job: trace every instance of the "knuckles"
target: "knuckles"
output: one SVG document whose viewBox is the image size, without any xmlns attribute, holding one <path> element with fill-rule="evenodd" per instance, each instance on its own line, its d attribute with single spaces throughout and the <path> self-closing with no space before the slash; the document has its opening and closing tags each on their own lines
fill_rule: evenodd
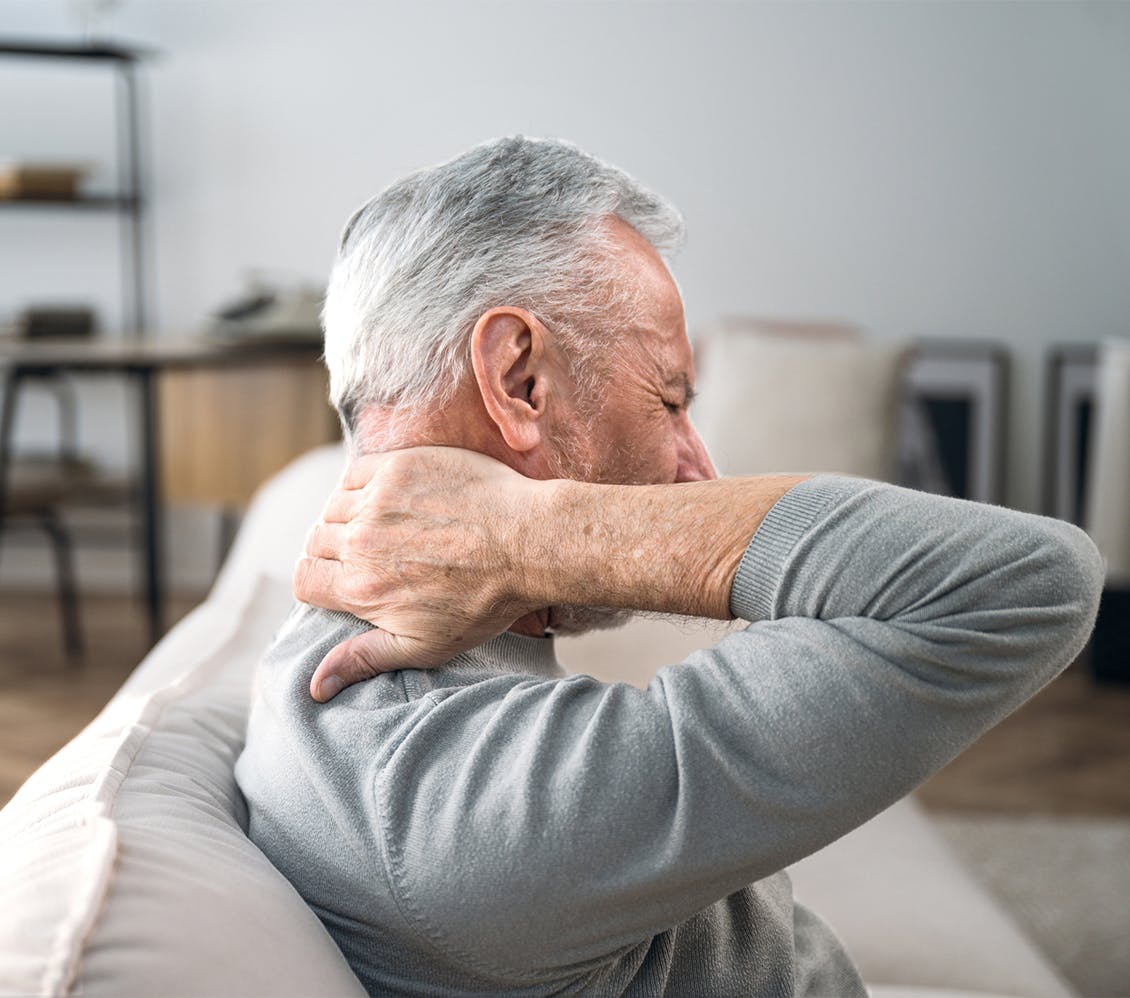
<svg viewBox="0 0 1130 998">
<path fill-rule="evenodd" d="M 378 490 L 383 486 L 394 489 L 407 486 L 416 476 L 416 470 L 421 460 L 419 456 L 407 451 L 397 451 L 388 453 L 386 460 L 372 480 L 371 485 Z"/>
<path fill-rule="evenodd" d="M 380 588 L 375 579 L 365 573 L 353 571 L 347 574 L 341 583 L 340 590 L 336 595 L 350 608 L 364 608 L 375 609 L 378 605 Z"/>
<path fill-rule="evenodd" d="M 343 560 L 353 566 L 370 564 L 382 554 L 379 542 L 380 533 L 374 525 L 364 521 L 354 521 L 347 525 L 343 535 Z"/>
</svg>

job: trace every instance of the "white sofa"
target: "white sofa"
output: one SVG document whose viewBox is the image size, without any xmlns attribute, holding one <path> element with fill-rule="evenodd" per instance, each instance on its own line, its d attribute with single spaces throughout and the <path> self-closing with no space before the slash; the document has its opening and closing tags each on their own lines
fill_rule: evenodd
<svg viewBox="0 0 1130 998">
<path fill-rule="evenodd" d="M 211 595 L 152 651 L 100 715 L 30 779 L 0 815 L 0 994 L 173 995 L 352 995 L 364 993 L 331 939 L 291 887 L 244 834 L 246 810 L 231 773 L 242 743 L 255 661 L 290 606 L 289 575 L 302 540 L 341 468 L 340 450 L 324 447 L 298 460 L 260 491 Z M 796 892 L 838 929 L 877 994 L 1066 994 L 1067 986 L 945 850 L 916 806 L 905 801 L 795 869 Z M 588 658 L 595 673 L 610 676 L 626 642 L 650 668 L 676 653 L 678 644 L 703 640 L 648 621 L 632 636 L 581 638 L 562 658 Z"/>
</svg>

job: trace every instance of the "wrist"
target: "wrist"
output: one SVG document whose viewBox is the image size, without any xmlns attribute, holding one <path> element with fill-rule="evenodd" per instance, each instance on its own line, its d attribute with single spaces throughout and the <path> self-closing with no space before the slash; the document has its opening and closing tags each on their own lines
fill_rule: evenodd
<svg viewBox="0 0 1130 998">
<path fill-rule="evenodd" d="M 560 480 L 543 480 L 522 478 L 505 514 L 505 536 L 503 547 L 513 554 L 505 578 L 501 580 L 503 589 L 501 599 L 524 614 L 543 610 L 559 599 L 560 580 L 554 576 L 560 561 L 557 541 L 560 533 L 561 511 L 569 505 L 560 495 L 562 487 L 582 484 Z"/>
<path fill-rule="evenodd" d="M 710 611 L 701 573 L 687 571 L 697 560 L 681 545 L 701 545 L 704 539 L 699 531 L 691 538 L 682 519 L 674 514 L 673 503 L 693 502 L 695 486 L 679 486 L 677 501 L 670 485 L 611 485 L 561 479 L 539 482 L 539 495 L 525 539 L 529 572 L 526 576 L 524 594 L 539 606 L 567 605 L 716 616 L 726 615 Z M 725 611 L 728 595 L 715 601 Z"/>
</svg>

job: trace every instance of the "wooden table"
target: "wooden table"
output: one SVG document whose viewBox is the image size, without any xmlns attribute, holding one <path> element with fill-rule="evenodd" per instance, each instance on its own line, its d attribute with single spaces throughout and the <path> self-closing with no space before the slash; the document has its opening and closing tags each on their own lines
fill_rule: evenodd
<svg viewBox="0 0 1130 998">
<path fill-rule="evenodd" d="M 165 499 L 213 503 L 229 508 L 246 503 L 257 484 L 308 448 L 338 438 L 337 419 L 327 401 L 325 370 L 319 362 L 321 343 L 306 341 L 265 341 L 234 345 L 198 338 L 139 341 L 0 341 L 0 369 L 3 373 L 4 394 L 0 418 L 0 482 L 4 481 L 11 454 L 11 434 L 19 388 L 26 379 L 60 374 L 124 376 L 138 385 L 136 418 L 140 426 L 139 495 L 143 519 L 144 565 L 149 632 L 154 644 L 162 634 L 165 584 L 161 544 L 162 504 Z"/>
</svg>

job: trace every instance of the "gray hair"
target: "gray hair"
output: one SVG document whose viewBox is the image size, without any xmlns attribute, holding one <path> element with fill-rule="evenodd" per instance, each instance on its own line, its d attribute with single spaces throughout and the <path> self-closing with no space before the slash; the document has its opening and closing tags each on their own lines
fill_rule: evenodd
<svg viewBox="0 0 1130 998">
<path fill-rule="evenodd" d="M 594 356 L 608 335 L 608 316 L 617 308 L 632 307 L 632 291 L 616 283 L 617 267 L 607 221 L 613 214 L 632 226 L 662 254 L 669 254 L 682 242 L 683 220 L 675 208 L 623 171 L 592 158 L 568 142 L 517 137 L 489 141 L 445 163 L 417 171 L 391 185 L 356 211 L 343 231 L 324 306 L 325 358 L 330 376 L 330 395 L 349 437 L 358 410 L 370 405 L 432 408 L 449 402 L 470 368 L 469 337 L 479 317 L 492 307 L 507 305 L 526 308 L 552 329 L 573 360 Z"/>
</svg>

